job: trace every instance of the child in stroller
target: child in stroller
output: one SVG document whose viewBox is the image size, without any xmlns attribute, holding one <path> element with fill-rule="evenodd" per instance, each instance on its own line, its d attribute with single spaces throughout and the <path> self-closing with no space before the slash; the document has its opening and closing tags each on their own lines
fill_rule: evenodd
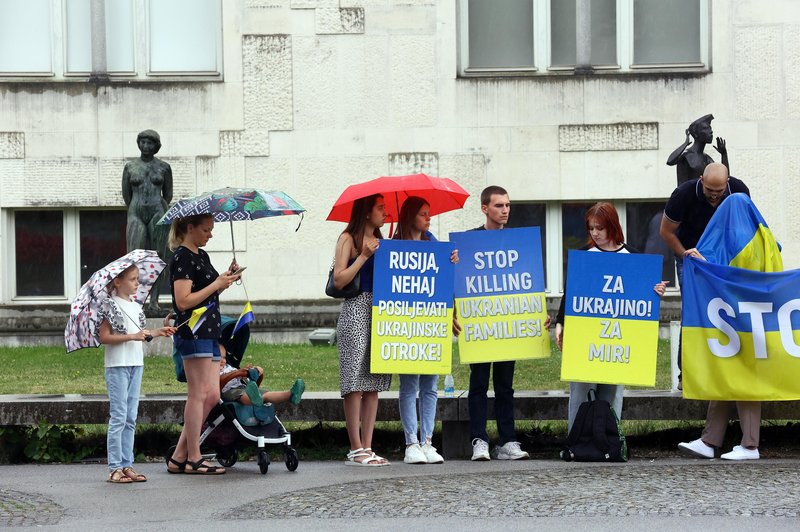
<svg viewBox="0 0 800 532">
<path fill-rule="evenodd" d="M 224 346 L 220 345 L 221 356 L 220 365 L 220 376 L 221 396 L 222 402 L 237 402 L 247 405 L 261 406 L 265 403 L 279 404 L 288 401 L 296 405 L 300 403 L 305 387 L 303 379 L 296 379 L 290 391 L 280 392 L 266 391 L 262 393 L 259 388 L 262 383 L 264 373 L 262 367 L 248 365 L 241 370 L 227 363 L 227 354 Z"/>
<path fill-rule="evenodd" d="M 207 418 L 200 437 L 200 448 L 213 449 L 217 460 L 225 467 L 232 467 L 238 460 L 237 452 L 255 444 L 258 450 L 257 460 L 261 474 L 266 474 L 270 463 L 269 454 L 265 448 L 266 444 L 282 444 L 286 466 L 289 471 L 295 471 L 299 463 L 297 452 L 291 445 L 291 435 L 277 417 L 273 404 L 288 401 L 298 405 L 304 389 L 304 382 L 298 378 L 290 391 L 282 392 L 262 392 L 257 388 L 263 377 L 263 369 L 254 367 L 239 368 L 250 337 L 249 325 L 243 326 L 231 337 L 236 320 L 222 315 L 222 328 L 220 340 L 220 350 L 222 354 L 220 369 L 220 385 L 223 389 L 220 404 L 213 408 Z"/>
</svg>

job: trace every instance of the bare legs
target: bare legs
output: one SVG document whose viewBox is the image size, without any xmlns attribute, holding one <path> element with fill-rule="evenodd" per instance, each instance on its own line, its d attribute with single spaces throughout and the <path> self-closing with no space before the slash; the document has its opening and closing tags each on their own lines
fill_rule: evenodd
<svg viewBox="0 0 800 532">
<path fill-rule="evenodd" d="M 183 361 L 187 379 L 188 393 L 184 413 L 184 425 L 172 458 L 177 462 L 198 462 L 202 458 L 200 450 L 199 440 L 202 424 L 210 411 L 219 401 L 219 363 L 214 361 L 210 358 L 196 358 Z"/>
<path fill-rule="evenodd" d="M 351 450 L 362 449 L 371 449 L 372 445 L 372 438 L 377 414 L 378 404 L 378 392 L 373 391 L 369 392 L 352 392 L 343 396 L 346 424 Z"/>
<path fill-rule="evenodd" d="M 286 391 L 282 392 L 266 392 L 262 394 L 263 401 L 266 403 L 270 403 L 277 404 L 286 402 L 291 399 L 291 391 Z M 238 402 L 247 405 L 251 405 L 252 403 L 250 399 L 247 395 L 243 395 L 239 397 Z"/>
</svg>

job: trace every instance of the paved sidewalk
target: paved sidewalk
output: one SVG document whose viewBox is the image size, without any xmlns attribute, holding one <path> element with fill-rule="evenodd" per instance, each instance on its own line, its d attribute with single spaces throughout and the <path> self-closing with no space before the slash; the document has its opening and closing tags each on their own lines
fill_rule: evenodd
<svg viewBox="0 0 800 532">
<path fill-rule="evenodd" d="M 44 465 L 0 466 L 0 529 L 31 526 L 64 530 L 105 530 L 118 527 L 148 530 L 204 530 L 222 526 L 244 530 L 407 530 L 411 527 L 429 530 L 577 530 L 679 530 L 685 528 L 711 530 L 798 530 L 800 526 L 800 460 L 767 459 L 748 463 L 731 463 L 715 460 L 668 459 L 664 460 L 634 460 L 626 464 L 579 464 L 548 460 L 476 463 L 451 460 L 442 465 L 414 466 L 398 463 L 383 468 L 349 467 L 333 462 L 302 462 L 296 472 L 289 473 L 281 462 L 272 463 L 269 473 L 262 477 L 255 462 L 238 463 L 223 476 L 211 477 L 166 474 L 164 463 L 136 464 L 150 479 L 145 483 L 121 485 L 107 484 L 105 465 Z"/>
</svg>

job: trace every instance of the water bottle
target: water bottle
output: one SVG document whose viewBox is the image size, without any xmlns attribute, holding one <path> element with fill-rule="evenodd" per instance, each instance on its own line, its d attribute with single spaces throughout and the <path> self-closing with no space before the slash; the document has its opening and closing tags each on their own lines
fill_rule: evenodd
<svg viewBox="0 0 800 532">
<path fill-rule="evenodd" d="M 452 375 L 448 374 L 444 380 L 444 397 L 454 397 L 454 380 Z"/>
</svg>

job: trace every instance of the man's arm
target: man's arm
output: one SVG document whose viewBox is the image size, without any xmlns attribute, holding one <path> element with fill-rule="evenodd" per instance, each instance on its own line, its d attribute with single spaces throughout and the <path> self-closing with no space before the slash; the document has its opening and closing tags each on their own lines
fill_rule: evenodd
<svg viewBox="0 0 800 532">
<path fill-rule="evenodd" d="M 659 232 L 660 236 L 677 257 L 683 257 L 686 250 L 682 243 L 680 241 L 677 236 L 677 230 L 680 224 L 671 220 L 665 215 L 662 218 Z"/>
</svg>

